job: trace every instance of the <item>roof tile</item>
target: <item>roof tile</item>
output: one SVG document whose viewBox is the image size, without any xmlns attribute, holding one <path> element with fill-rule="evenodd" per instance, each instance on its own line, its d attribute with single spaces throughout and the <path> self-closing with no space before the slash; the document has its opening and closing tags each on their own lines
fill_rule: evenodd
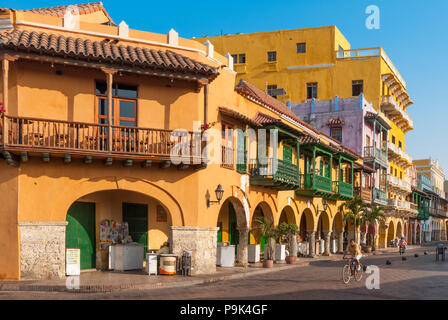
<svg viewBox="0 0 448 320">
<path fill-rule="evenodd" d="M 103 59 L 110 63 L 126 64 L 146 68 L 155 68 L 165 70 L 173 70 L 185 73 L 190 73 L 202 75 L 212 81 L 218 74 L 218 69 L 214 67 L 198 62 L 180 54 L 170 50 L 164 51 L 126 45 L 118 45 L 109 41 L 93 41 L 89 39 L 67 37 L 60 35 L 34 31 L 12 29 L 6 31 L 0 32 L 0 49 L 16 49 L 30 51 L 36 51 L 42 54 L 58 54 L 65 57 L 67 55 L 80 59 L 95 58 L 99 60 Z"/>
</svg>

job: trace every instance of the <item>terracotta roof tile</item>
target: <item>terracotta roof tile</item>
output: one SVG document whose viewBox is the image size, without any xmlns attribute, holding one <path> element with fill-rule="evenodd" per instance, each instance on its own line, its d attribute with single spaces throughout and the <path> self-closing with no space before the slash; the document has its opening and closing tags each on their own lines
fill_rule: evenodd
<svg viewBox="0 0 448 320">
<path fill-rule="evenodd" d="M 276 123 L 281 122 L 281 119 L 273 117 L 261 112 L 258 112 L 253 119 L 253 121 L 259 124 L 259 125 Z"/>
<path fill-rule="evenodd" d="M 106 41 L 93 41 L 89 39 L 76 38 L 42 32 L 12 29 L 11 30 L 0 32 L 0 49 L 9 49 L 29 51 L 33 51 L 43 54 L 59 55 L 64 57 L 68 56 L 72 58 L 95 60 L 111 63 L 125 64 L 142 68 L 155 69 L 160 69 L 174 72 L 198 74 L 213 80 L 218 74 L 217 68 L 201 63 L 175 52 L 168 50 L 164 51 L 125 45 L 119 45 Z"/>
<path fill-rule="evenodd" d="M 63 17 L 65 15 L 66 11 L 69 6 L 77 7 L 80 15 L 92 13 L 104 10 L 102 2 L 91 2 L 93 3 L 78 4 L 58 6 L 41 8 L 27 9 L 22 11 L 35 13 L 39 14 L 50 15 L 59 17 Z"/>
<path fill-rule="evenodd" d="M 280 113 L 289 117 L 300 124 L 319 135 L 323 136 L 331 142 L 332 141 L 338 143 L 340 142 L 313 127 L 299 118 L 284 104 L 278 100 L 270 96 L 263 91 L 252 84 L 242 79 L 241 79 L 239 83 L 235 88 L 237 92 L 271 108 Z M 336 151 L 337 153 L 342 151 L 353 156 L 360 158 L 360 156 L 348 149 L 342 146 L 341 147 L 333 145 L 327 146 L 327 147 Z M 301 137 L 300 143 L 307 144 L 318 143 L 320 141 L 308 135 L 305 135 L 305 137 Z"/>
<path fill-rule="evenodd" d="M 239 83 L 236 87 L 236 91 L 242 94 L 250 97 L 253 99 L 270 107 L 276 111 L 293 119 L 296 121 L 301 121 L 287 106 L 278 100 L 272 97 L 263 91 L 252 84 L 246 81 L 241 79 Z"/>
<path fill-rule="evenodd" d="M 345 124 L 344 120 L 342 120 L 339 116 L 337 119 L 331 118 L 329 120 L 328 119 L 327 126 L 338 125 L 343 125 Z"/>
</svg>

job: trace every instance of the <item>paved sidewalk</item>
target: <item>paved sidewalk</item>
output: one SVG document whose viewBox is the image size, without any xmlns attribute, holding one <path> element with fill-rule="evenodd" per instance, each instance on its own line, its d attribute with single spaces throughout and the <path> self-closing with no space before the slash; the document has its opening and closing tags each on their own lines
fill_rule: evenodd
<svg viewBox="0 0 448 320">
<path fill-rule="evenodd" d="M 275 263 L 273 268 L 263 268 L 261 263 L 251 264 L 247 267 L 237 267 L 227 268 L 217 267 L 217 272 L 213 274 L 186 277 L 179 275 L 172 276 L 154 275 L 149 276 L 145 272 L 141 271 L 113 272 L 115 271 L 94 271 L 82 272 L 79 278 L 79 289 L 68 289 L 66 281 L 72 288 L 75 284 L 66 279 L 38 280 L 0 281 L 0 291 L 42 291 L 75 292 L 91 293 L 98 292 L 109 292 L 127 289 L 137 289 L 168 288 L 189 286 L 226 280 L 238 279 L 250 276 L 259 275 L 308 265 L 310 261 L 321 260 L 319 259 L 328 260 L 335 257 L 320 257 L 316 258 L 298 258 L 296 262 L 291 265 L 283 263 Z"/>
<path fill-rule="evenodd" d="M 82 272 L 79 278 L 79 289 L 71 289 L 67 288 L 66 279 L 48 280 L 31 280 L 9 281 L 0 281 L 0 291 L 32 291 L 96 293 L 110 292 L 131 289 L 137 290 L 142 289 L 167 288 L 183 287 L 216 282 L 227 280 L 232 280 L 261 275 L 294 268 L 308 266 L 311 262 L 324 261 L 341 261 L 342 255 L 338 254 L 334 254 L 330 256 L 319 256 L 312 258 L 297 258 L 296 262 L 291 265 L 283 263 L 275 263 L 273 268 L 263 268 L 261 263 L 251 264 L 247 267 L 237 267 L 227 268 L 217 267 L 217 272 L 213 274 L 201 275 L 186 277 L 179 275 L 173 276 L 153 275 L 149 276 L 142 271 L 129 271 L 125 272 L 103 271 L 96 271 Z M 367 254 L 363 257 L 385 254 L 399 250 L 396 248 L 386 248 Z M 418 246 L 409 246 L 408 250 L 419 248 Z M 73 287 L 74 283 L 68 280 L 68 285 Z"/>
</svg>

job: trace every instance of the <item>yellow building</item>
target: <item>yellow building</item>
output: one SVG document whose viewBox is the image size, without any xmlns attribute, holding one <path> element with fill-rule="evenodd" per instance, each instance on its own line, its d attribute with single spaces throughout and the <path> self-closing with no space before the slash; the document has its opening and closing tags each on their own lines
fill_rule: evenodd
<svg viewBox="0 0 448 320">
<path fill-rule="evenodd" d="M 412 103 L 407 91 L 405 81 L 387 55 L 383 48 L 379 47 L 352 49 L 351 45 L 336 26 L 325 26 L 312 28 L 285 30 L 196 38 L 201 43 L 208 41 L 214 45 L 216 51 L 233 57 L 234 68 L 237 73 L 237 79 L 245 79 L 285 103 L 299 103 L 314 99 L 321 100 L 331 100 L 337 96 L 341 98 L 350 98 L 362 93 L 367 100 L 389 120 L 391 128 L 385 145 L 375 147 L 387 150 L 389 159 L 388 178 L 388 196 L 391 215 L 403 204 L 408 209 L 410 204 L 407 198 L 412 192 L 407 170 L 412 164 L 412 158 L 405 150 L 405 134 L 413 129 L 413 122 L 406 110 Z"/>
<path fill-rule="evenodd" d="M 123 21 L 117 26 L 99 2 L 70 7 L 66 6 L 31 10 L 1 9 L 0 56 L 2 67 L 0 78 L 2 104 L 0 135 L 0 190 L 2 197 L 0 228 L 0 279 L 48 278 L 65 276 L 65 248 L 81 248 L 81 269 L 106 268 L 109 238 L 103 238 L 102 226 L 127 221 L 132 239 L 144 245 L 146 250 L 158 250 L 168 240 L 170 253 L 181 256 L 184 250 L 192 251 L 192 262 L 196 274 L 215 272 L 217 241 L 238 243 L 237 261 L 244 266 L 248 261 L 248 242 L 263 244 L 253 219 L 262 216 L 276 225 L 284 221 L 299 225 L 301 237 L 308 240 L 309 254 L 330 254 L 330 240 L 336 237 L 342 250 L 343 232 L 355 232 L 352 227 L 343 227 L 340 204 L 353 197 L 353 165 L 362 163 L 359 156 L 341 146 L 338 142 L 302 122 L 283 104 L 248 82 L 237 82 L 231 59 L 215 53 L 212 46 L 181 38 L 174 30 L 164 35 L 130 29 Z M 263 143 L 261 128 L 268 130 L 267 145 Z"/>
</svg>

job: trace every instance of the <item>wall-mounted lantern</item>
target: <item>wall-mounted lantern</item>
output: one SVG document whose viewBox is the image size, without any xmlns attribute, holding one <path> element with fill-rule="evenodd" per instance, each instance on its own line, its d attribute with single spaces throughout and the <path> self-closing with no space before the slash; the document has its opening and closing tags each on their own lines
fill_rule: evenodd
<svg viewBox="0 0 448 320">
<path fill-rule="evenodd" d="M 210 207 L 210 204 L 213 203 L 217 203 L 219 204 L 223 197 L 224 191 L 221 185 L 219 183 L 215 191 L 215 193 L 217 201 L 212 201 L 209 199 L 207 199 L 207 207 Z"/>
</svg>

